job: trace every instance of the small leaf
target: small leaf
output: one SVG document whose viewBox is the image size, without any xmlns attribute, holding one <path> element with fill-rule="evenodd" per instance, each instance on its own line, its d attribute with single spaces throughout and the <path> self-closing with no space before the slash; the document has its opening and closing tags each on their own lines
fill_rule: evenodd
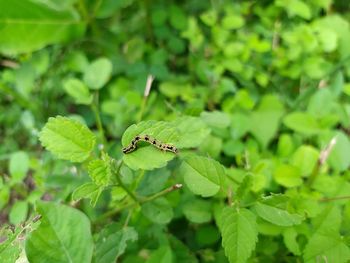
<svg viewBox="0 0 350 263">
<path fill-rule="evenodd" d="M 75 103 L 78 104 L 83 104 L 88 105 L 92 103 L 93 97 L 90 93 L 89 90 L 83 82 L 78 79 L 74 78 L 70 78 L 70 79 L 65 80 L 63 84 L 64 89 L 67 93 L 69 95 L 73 98 L 75 99 Z"/>
<path fill-rule="evenodd" d="M 283 186 L 288 187 L 293 187 L 301 185 L 303 181 L 301 177 L 300 170 L 294 166 L 285 164 L 281 164 L 276 167 L 276 168 L 273 175 L 277 183 Z"/>
<path fill-rule="evenodd" d="M 291 164 L 299 168 L 302 176 L 306 176 L 310 175 L 315 166 L 317 162 L 319 157 L 319 153 L 314 147 L 306 145 L 301 145 L 296 151 L 293 155 L 292 157 Z"/>
<path fill-rule="evenodd" d="M 313 115 L 307 113 L 299 112 L 293 112 L 284 117 L 283 123 L 289 128 L 297 132 L 307 135 L 314 135 L 319 133 L 320 131 L 320 127 L 316 119 Z"/>
<path fill-rule="evenodd" d="M 11 154 L 9 165 L 9 171 L 13 181 L 17 183 L 22 181 L 25 178 L 29 168 L 29 158 L 27 153 L 22 151 L 21 151 Z"/>
<path fill-rule="evenodd" d="M 150 257 L 146 262 L 147 263 L 169 263 L 173 262 L 173 254 L 171 248 L 168 246 L 163 246 L 152 252 L 152 253 Z"/>
<path fill-rule="evenodd" d="M 40 202 L 37 206 L 38 211 L 42 217 L 41 222 L 38 228 L 28 235 L 25 246 L 26 254 L 29 262 L 44 263 L 51 262 L 62 263 L 73 262 L 90 263 L 91 261 L 93 249 L 93 242 L 90 227 L 89 219 L 80 211 L 67 206 L 51 203 Z"/>
<path fill-rule="evenodd" d="M 299 224 L 302 222 L 302 218 L 300 215 L 296 214 L 291 214 L 287 211 L 283 209 L 278 208 L 271 205 L 266 204 L 258 202 L 255 206 L 254 206 L 258 215 L 265 220 L 279 226 L 290 226 Z"/>
<path fill-rule="evenodd" d="M 222 220 L 220 227 L 221 232 L 222 236 L 222 244 L 225 250 L 225 253 L 228 258 L 230 263 L 243 263 L 247 261 L 255 247 L 257 240 L 258 232 L 256 220 L 255 215 L 247 209 L 242 209 L 236 210 L 232 207 L 226 207 L 223 211 L 221 216 Z"/>
<path fill-rule="evenodd" d="M 301 254 L 300 247 L 297 241 L 297 238 L 298 234 L 296 230 L 294 228 L 290 227 L 291 228 L 287 228 L 283 233 L 283 237 L 284 243 L 288 249 L 290 251 L 295 255 L 300 256 Z"/>
<path fill-rule="evenodd" d="M 227 128 L 231 123 L 231 121 L 229 115 L 226 113 L 218 111 L 214 111 L 212 112 L 202 112 L 200 116 L 204 122 L 208 124 L 210 127 L 217 128 Z"/>
<path fill-rule="evenodd" d="M 173 216 L 173 210 L 166 198 L 158 198 L 153 201 L 149 202 L 146 203 L 142 205 L 142 213 L 150 220 L 155 223 L 162 224 L 166 224 L 170 222 Z"/>
<path fill-rule="evenodd" d="M 94 257 L 94 263 L 111 263 L 116 262 L 119 257 L 124 253 L 127 247 L 128 243 L 136 241 L 138 239 L 138 235 L 133 227 L 123 227 L 119 225 L 114 223 L 106 227 L 98 234 L 98 238 L 96 242 L 95 252 Z"/>
<path fill-rule="evenodd" d="M 86 85 L 91 89 L 96 90 L 100 89 L 107 83 L 111 76 L 112 72 L 112 64 L 109 59 L 105 58 L 101 58 L 97 59 L 90 64 L 85 70 L 84 74 L 83 79 Z"/>
<path fill-rule="evenodd" d="M 9 216 L 9 220 L 12 224 L 16 225 L 20 223 L 25 221 L 27 217 L 28 209 L 28 203 L 24 201 L 18 201 L 14 203 L 14 204 L 11 208 L 11 210 Z"/>
<path fill-rule="evenodd" d="M 110 163 L 110 162 L 107 158 L 107 160 L 96 159 L 89 162 L 88 169 L 89 176 L 90 176 L 97 186 L 107 186 L 110 182 L 112 174 Z"/>
<path fill-rule="evenodd" d="M 68 160 L 72 162 L 82 162 L 86 160 L 90 155 L 94 147 L 95 143 L 95 135 L 84 125 L 77 121 L 62 116 L 58 116 L 54 118 L 50 117 L 48 121 L 40 133 L 40 140 L 43 146 L 48 150 L 61 159 Z"/>
<path fill-rule="evenodd" d="M 191 200 L 185 204 L 183 208 L 183 212 L 187 219 L 192 222 L 200 224 L 201 223 L 205 223 L 210 221 L 212 216 L 211 213 L 211 204 L 208 202 L 203 200 L 197 199 L 199 200 Z"/>
<path fill-rule="evenodd" d="M 166 182 L 170 176 L 171 175 L 170 171 L 165 168 L 149 171 L 147 171 L 143 177 L 137 189 L 138 194 L 144 196 L 155 194 L 163 189 Z"/>
<path fill-rule="evenodd" d="M 101 193 L 103 189 L 104 188 L 100 187 L 94 183 L 86 183 L 75 189 L 72 195 L 72 199 L 75 201 L 77 201 L 83 198 L 88 198 L 91 200 L 90 203 L 93 206 L 95 206 Z"/>
<path fill-rule="evenodd" d="M 172 159 L 176 156 L 174 153 L 162 151 L 158 149 L 154 146 L 147 143 L 139 142 L 138 147 L 136 150 L 123 156 L 123 160 L 125 164 L 134 170 L 140 169 L 147 170 L 151 170 L 156 168 L 160 168 L 166 165 L 168 161 Z M 141 122 L 138 124 L 131 125 L 124 133 L 122 139 L 122 143 L 123 147 L 128 146 L 136 135 L 148 135 L 155 139 L 164 143 L 168 143 L 177 146 L 178 136 L 178 130 L 171 123 L 165 122 L 147 121 L 145 122 Z"/>
<path fill-rule="evenodd" d="M 193 193 L 201 196 L 206 197 L 212 196 L 219 192 L 223 179 L 222 179 L 225 175 L 225 171 L 222 165 L 218 162 L 212 159 L 207 158 L 193 155 L 186 158 L 183 162 L 180 168 L 180 173 L 183 174 L 185 183 Z"/>
</svg>

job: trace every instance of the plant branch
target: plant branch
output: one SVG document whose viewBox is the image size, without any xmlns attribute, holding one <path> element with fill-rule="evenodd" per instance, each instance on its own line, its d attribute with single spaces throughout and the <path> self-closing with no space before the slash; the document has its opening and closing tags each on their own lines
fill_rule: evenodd
<svg viewBox="0 0 350 263">
<path fill-rule="evenodd" d="M 151 89 L 152 83 L 154 79 L 155 78 L 151 75 L 148 75 L 144 92 L 144 96 L 142 102 L 139 114 L 138 121 L 139 122 L 141 121 L 145 110 L 148 97 Z"/>
<path fill-rule="evenodd" d="M 318 201 L 322 202 L 326 202 L 340 200 L 350 199 L 350 196 L 336 196 L 338 197 L 324 198 L 323 198 Z"/>
</svg>

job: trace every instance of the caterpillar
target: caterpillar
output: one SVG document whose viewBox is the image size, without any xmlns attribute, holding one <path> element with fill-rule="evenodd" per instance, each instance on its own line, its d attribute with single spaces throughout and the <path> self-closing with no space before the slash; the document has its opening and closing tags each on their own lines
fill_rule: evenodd
<svg viewBox="0 0 350 263">
<path fill-rule="evenodd" d="M 151 144 L 157 148 L 164 151 L 167 151 L 175 153 L 175 154 L 178 153 L 178 149 L 174 146 L 169 144 L 163 143 L 155 139 L 148 135 L 137 135 L 131 142 L 130 144 L 122 149 L 122 152 L 125 154 L 132 152 L 137 149 L 137 144 L 139 141 L 143 141 Z"/>
</svg>

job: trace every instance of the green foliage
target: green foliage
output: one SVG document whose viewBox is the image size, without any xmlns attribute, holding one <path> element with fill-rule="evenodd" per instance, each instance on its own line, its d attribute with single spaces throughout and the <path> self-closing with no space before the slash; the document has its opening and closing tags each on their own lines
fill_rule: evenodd
<svg viewBox="0 0 350 263">
<path fill-rule="evenodd" d="M 112 0 L 90 1 L 15 0 L 0 2 L 0 112 L 0 183 L 0 262 L 116 262 L 127 263 L 150 262 L 346 262 L 350 260 L 349 239 L 350 227 L 349 184 L 350 150 L 350 37 L 349 8 L 346 1 L 331 0 L 221 1 L 158 1 Z M 127 154 L 121 150 L 129 146 L 137 135 L 147 135 L 159 143 L 137 142 L 137 147 Z M 160 144 L 178 148 L 177 154 L 160 148 Z"/>
</svg>

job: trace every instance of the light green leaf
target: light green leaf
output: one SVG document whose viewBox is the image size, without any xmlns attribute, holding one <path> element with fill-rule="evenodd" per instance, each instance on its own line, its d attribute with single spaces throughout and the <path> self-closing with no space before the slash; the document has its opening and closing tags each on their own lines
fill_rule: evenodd
<svg viewBox="0 0 350 263">
<path fill-rule="evenodd" d="M 212 112 L 202 112 L 200 116 L 204 122 L 208 124 L 210 127 L 215 128 L 226 128 L 230 125 L 231 121 L 229 115 L 226 113 L 218 111 L 214 111 Z"/>
<path fill-rule="evenodd" d="M 350 141 L 347 135 L 340 131 L 337 132 L 333 134 L 328 134 L 325 138 L 324 142 L 328 144 L 330 142 L 331 138 L 335 137 L 336 139 L 336 143 L 329 155 L 328 161 L 332 168 L 336 170 L 337 171 L 343 171 L 347 170 L 350 165 Z"/>
<path fill-rule="evenodd" d="M 325 210 L 312 221 L 314 228 L 313 234 L 306 245 L 304 251 L 304 258 L 305 262 L 310 262 L 314 263 L 318 262 L 320 258 L 326 258 L 330 262 L 338 262 L 343 263 L 347 262 L 350 258 L 350 251 L 349 247 L 345 243 L 343 237 L 340 236 L 339 231 L 341 224 L 342 219 L 341 212 L 338 206 L 333 205 L 329 205 L 324 209 Z"/>
<path fill-rule="evenodd" d="M 289 128 L 297 132 L 307 135 L 314 135 L 319 133 L 320 132 L 320 128 L 318 123 L 315 117 L 314 116 L 307 113 L 299 112 L 293 112 L 284 117 L 283 123 Z"/>
<path fill-rule="evenodd" d="M 64 89 L 71 97 L 75 99 L 75 103 L 78 104 L 83 104 L 88 105 L 92 103 L 93 97 L 90 93 L 90 92 L 87 86 L 80 80 L 76 78 L 70 78 L 66 80 L 65 80 L 63 84 Z"/>
<path fill-rule="evenodd" d="M 96 244 L 94 255 L 94 263 L 112 263 L 116 262 L 119 257 L 125 252 L 128 243 L 136 241 L 138 239 L 138 235 L 133 227 L 124 227 L 117 224 L 111 224 L 106 227 L 98 234 L 98 238 Z"/>
<path fill-rule="evenodd" d="M 212 196 L 219 192 L 223 179 L 225 175 L 225 171 L 222 165 L 218 162 L 212 159 L 193 155 L 186 158 L 183 162 L 180 168 L 180 174 L 184 175 L 184 180 L 189 189 L 195 194 L 200 195 L 206 197 Z"/>
<path fill-rule="evenodd" d="M 303 181 L 302 182 L 300 171 L 299 169 L 291 165 L 285 164 L 281 164 L 276 167 L 276 168 L 273 175 L 277 183 L 283 186 L 288 187 L 293 187 L 301 185 Z"/>
<path fill-rule="evenodd" d="M 202 119 L 195 117 L 188 116 L 184 116 L 184 117 L 177 118 L 173 123 L 173 124 L 179 131 L 179 140 L 176 144 L 178 148 L 190 148 L 199 146 L 207 136 L 210 132 L 210 130 L 207 126 L 203 121 Z"/>
<path fill-rule="evenodd" d="M 155 223 L 160 224 L 166 224 L 170 222 L 173 217 L 173 210 L 166 198 L 158 198 L 154 200 L 155 201 L 148 202 L 142 205 L 142 213 L 150 220 Z"/>
<path fill-rule="evenodd" d="M 72 162 L 82 162 L 86 160 L 90 155 L 94 147 L 95 143 L 95 135 L 84 125 L 77 121 L 61 116 L 54 117 L 56 118 L 51 117 L 43 128 L 40 133 L 40 140 L 43 146 L 48 150 L 61 159 L 68 160 Z"/>
<path fill-rule="evenodd" d="M 16 225 L 20 223 L 25 221 L 27 217 L 28 211 L 28 203 L 25 201 L 16 201 L 11 208 L 11 210 L 9 216 L 9 220 L 12 224 Z"/>
<path fill-rule="evenodd" d="M 265 220 L 279 226 L 290 226 L 299 224 L 302 222 L 302 218 L 300 215 L 296 214 L 291 214 L 287 211 L 271 205 L 258 202 L 256 202 L 258 203 L 254 206 L 258 215 Z"/>
<path fill-rule="evenodd" d="M 42 48 L 50 44 L 66 42 L 82 36 L 85 30 L 85 23 L 79 18 L 78 14 L 71 9 L 63 10 L 59 10 L 52 8 L 45 4 L 27 0 L 15 0 L 11 1 L 0 1 L 0 53 L 7 55 L 15 55 L 22 53 L 31 52 Z"/>
<path fill-rule="evenodd" d="M 148 143 L 143 142 L 139 142 L 138 147 L 136 150 L 123 156 L 123 160 L 125 164 L 134 170 L 140 169 L 147 170 L 151 170 L 156 168 L 160 168 L 166 165 L 168 161 L 172 160 L 176 155 L 171 152 L 165 152 L 158 149 L 152 145 Z M 147 121 L 132 125 L 124 132 L 122 139 L 122 143 L 123 147 L 128 146 L 136 135 L 148 135 L 155 139 L 164 143 L 168 143 L 177 146 L 178 136 L 178 130 L 171 123 L 165 122 Z"/>
<path fill-rule="evenodd" d="M 13 230 L 6 227 L 4 228 L 0 228 L 0 232 L 2 239 L 4 238 L 6 239 L 1 242 L 0 243 L 0 258 L 1 262 L 15 263 L 20 255 L 22 249 L 22 245 L 20 241 L 19 240 L 19 236 L 22 232 L 22 227 L 17 227 Z"/>
<path fill-rule="evenodd" d="M 173 254 L 171 248 L 168 246 L 162 246 L 156 250 L 152 253 L 150 257 L 146 262 L 147 263 L 172 263 L 173 261 Z"/>
<path fill-rule="evenodd" d="M 10 157 L 9 167 L 9 171 L 12 178 L 12 181 L 16 183 L 20 182 L 25 178 L 29 168 L 29 157 L 27 153 L 22 151 L 12 153 Z"/>
<path fill-rule="evenodd" d="M 228 258 L 230 263 L 243 263 L 247 261 L 255 247 L 257 241 L 258 233 L 257 225 L 255 215 L 247 209 L 236 209 L 233 207 L 226 207 L 223 211 L 221 216 L 222 220 L 220 227 L 222 238 L 222 244 L 225 250 L 225 253 Z"/>
<path fill-rule="evenodd" d="M 191 200 L 185 204 L 183 208 L 183 212 L 187 219 L 192 222 L 200 224 L 201 223 L 205 223 L 210 221 L 212 216 L 211 213 L 211 205 L 209 202 L 202 200 L 199 199 L 195 200 Z"/>
<path fill-rule="evenodd" d="M 90 204 L 93 206 L 95 206 L 101 193 L 103 189 L 103 188 L 99 186 L 94 183 L 86 183 L 82 185 L 75 189 L 72 195 L 72 199 L 75 201 L 77 201 L 83 198 L 89 198 L 90 200 Z"/>
<path fill-rule="evenodd" d="M 311 17 L 311 10 L 309 6 L 301 0 L 291 0 L 287 2 L 287 4 L 282 0 L 283 1 L 278 1 L 287 11 L 289 16 L 293 17 L 294 16 L 299 16 L 305 19 L 310 19 Z"/>
<path fill-rule="evenodd" d="M 319 157 L 319 153 L 314 147 L 306 145 L 301 145 L 296 151 L 293 155 L 291 160 L 291 164 L 299 168 L 300 172 L 302 176 L 306 176 L 310 175 L 314 168 L 317 162 Z"/>
<path fill-rule="evenodd" d="M 88 171 L 89 175 L 94 182 L 97 186 L 107 186 L 110 182 L 112 174 L 111 167 L 110 159 L 109 157 L 105 160 L 97 159 L 90 161 L 88 167 Z"/>
<path fill-rule="evenodd" d="M 54 203 L 48 203 L 40 202 L 37 206 L 37 210 L 42 216 L 40 225 L 37 229 L 30 233 L 26 240 L 25 249 L 29 262 L 44 263 L 50 262 L 61 263 L 73 262 L 86 263 L 91 262 L 93 247 L 93 242 L 90 227 L 89 219 L 80 211 L 67 206 L 61 205 Z"/>
<path fill-rule="evenodd" d="M 90 64 L 85 70 L 84 74 L 83 79 L 86 85 L 91 89 L 96 90 L 100 89 L 107 83 L 111 76 L 112 72 L 112 64 L 109 59 L 105 58 L 102 57 L 97 59 Z"/>
<path fill-rule="evenodd" d="M 278 129 L 279 123 L 284 111 L 283 105 L 277 97 L 270 95 L 264 96 L 257 110 L 251 114 L 250 131 L 254 136 L 261 144 L 264 149 L 275 135 Z"/>
<path fill-rule="evenodd" d="M 223 18 L 222 23 L 223 28 L 230 30 L 235 29 L 237 29 L 243 26 L 244 24 L 244 20 L 242 16 L 235 14 L 228 14 Z"/>
<path fill-rule="evenodd" d="M 289 227 L 291 228 L 287 228 L 284 232 L 283 230 L 283 237 L 284 243 L 290 252 L 291 252 L 295 255 L 300 256 L 301 254 L 300 247 L 297 241 L 298 232 L 292 227 Z"/>
</svg>

